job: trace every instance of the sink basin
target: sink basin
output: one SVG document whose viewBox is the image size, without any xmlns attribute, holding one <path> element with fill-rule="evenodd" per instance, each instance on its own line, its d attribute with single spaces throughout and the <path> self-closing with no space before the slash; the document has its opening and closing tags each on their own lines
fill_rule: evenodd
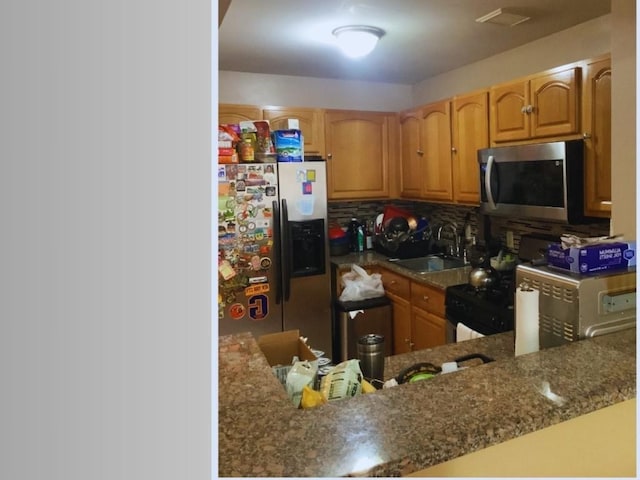
<svg viewBox="0 0 640 480">
<path fill-rule="evenodd" d="M 462 267 L 465 265 L 463 258 L 439 254 L 433 254 L 428 256 L 408 259 L 390 259 L 389 261 L 397 265 L 418 273 L 424 273 Z"/>
</svg>

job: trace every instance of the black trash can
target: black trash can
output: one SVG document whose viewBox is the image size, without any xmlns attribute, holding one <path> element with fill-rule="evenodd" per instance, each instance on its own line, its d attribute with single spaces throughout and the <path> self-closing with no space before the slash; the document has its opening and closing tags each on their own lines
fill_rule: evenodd
<svg viewBox="0 0 640 480">
<path fill-rule="evenodd" d="M 391 301 L 385 296 L 359 301 L 352 301 L 348 302 L 336 301 L 335 305 L 338 337 L 338 357 L 333 360 L 338 362 L 357 358 L 357 342 L 360 337 L 370 334 L 376 334 L 384 336 L 385 356 L 391 356 L 393 344 L 393 315 Z"/>
</svg>

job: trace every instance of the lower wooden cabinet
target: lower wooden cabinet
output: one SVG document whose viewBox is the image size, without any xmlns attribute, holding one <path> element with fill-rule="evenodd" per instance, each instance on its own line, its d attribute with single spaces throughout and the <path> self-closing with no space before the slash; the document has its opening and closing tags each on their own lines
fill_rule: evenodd
<svg viewBox="0 0 640 480">
<path fill-rule="evenodd" d="M 444 313 L 444 291 L 435 287 L 416 282 L 395 272 L 379 267 L 386 294 L 392 302 L 393 310 L 394 354 L 406 353 L 413 350 L 420 350 L 446 344 L 446 335 Z"/>
<path fill-rule="evenodd" d="M 387 292 L 386 296 L 392 301 L 393 323 L 393 351 L 394 355 L 410 352 L 414 345 L 412 342 L 412 328 L 411 307 L 409 301 Z"/>
<path fill-rule="evenodd" d="M 412 333 L 411 337 L 413 341 L 413 350 L 420 350 L 446 344 L 445 320 L 442 318 L 415 307 L 411 308 L 411 321 Z"/>
</svg>

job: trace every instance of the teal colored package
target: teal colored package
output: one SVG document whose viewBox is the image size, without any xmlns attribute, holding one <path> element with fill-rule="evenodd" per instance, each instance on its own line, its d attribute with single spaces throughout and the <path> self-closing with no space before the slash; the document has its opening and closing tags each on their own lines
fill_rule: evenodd
<svg viewBox="0 0 640 480">
<path fill-rule="evenodd" d="M 303 152 L 302 135 L 300 130 L 289 129 L 291 130 L 277 130 L 272 134 L 277 156 L 277 161 L 282 162 L 303 162 Z"/>
</svg>

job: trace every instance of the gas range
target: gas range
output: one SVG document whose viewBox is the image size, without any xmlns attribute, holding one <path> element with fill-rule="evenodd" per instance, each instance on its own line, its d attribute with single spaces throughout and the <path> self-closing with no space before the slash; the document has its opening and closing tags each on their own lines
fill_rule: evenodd
<svg viewBox="0 0 640 480">
<path fill-rule="evenodd" d="M 455 341 L 455 330 L 458 322 L 483 335 L 490 335 L 514 330 L 515 271 L 499 272 L 498 282 L 488 289 L 477 289 L 468 283 L 447 287 L 445 294 L 445 314 L 448 325 L 447 337 L 449 341 Z M 522 235 L 518 257 L 520 263 L 533 263 L 546 262 L 546 250 L 550 242 L 560 241 L 553 236 L 533 235 Z"/>
<path fill-rule="evenodd" d="M 461 284 L 448 287 L 445 294 L 445 310 L 447 320 L 455 327 L 460 321 L 469 328 L 484 335 L 489 335 L 514 330 L 514 315 L 513 300 L 514 296 L 513 275 L 508 278 L 503 277 L 496 287 L 485 289 L 477 289 L 468 284 Z"/>
</svg>

